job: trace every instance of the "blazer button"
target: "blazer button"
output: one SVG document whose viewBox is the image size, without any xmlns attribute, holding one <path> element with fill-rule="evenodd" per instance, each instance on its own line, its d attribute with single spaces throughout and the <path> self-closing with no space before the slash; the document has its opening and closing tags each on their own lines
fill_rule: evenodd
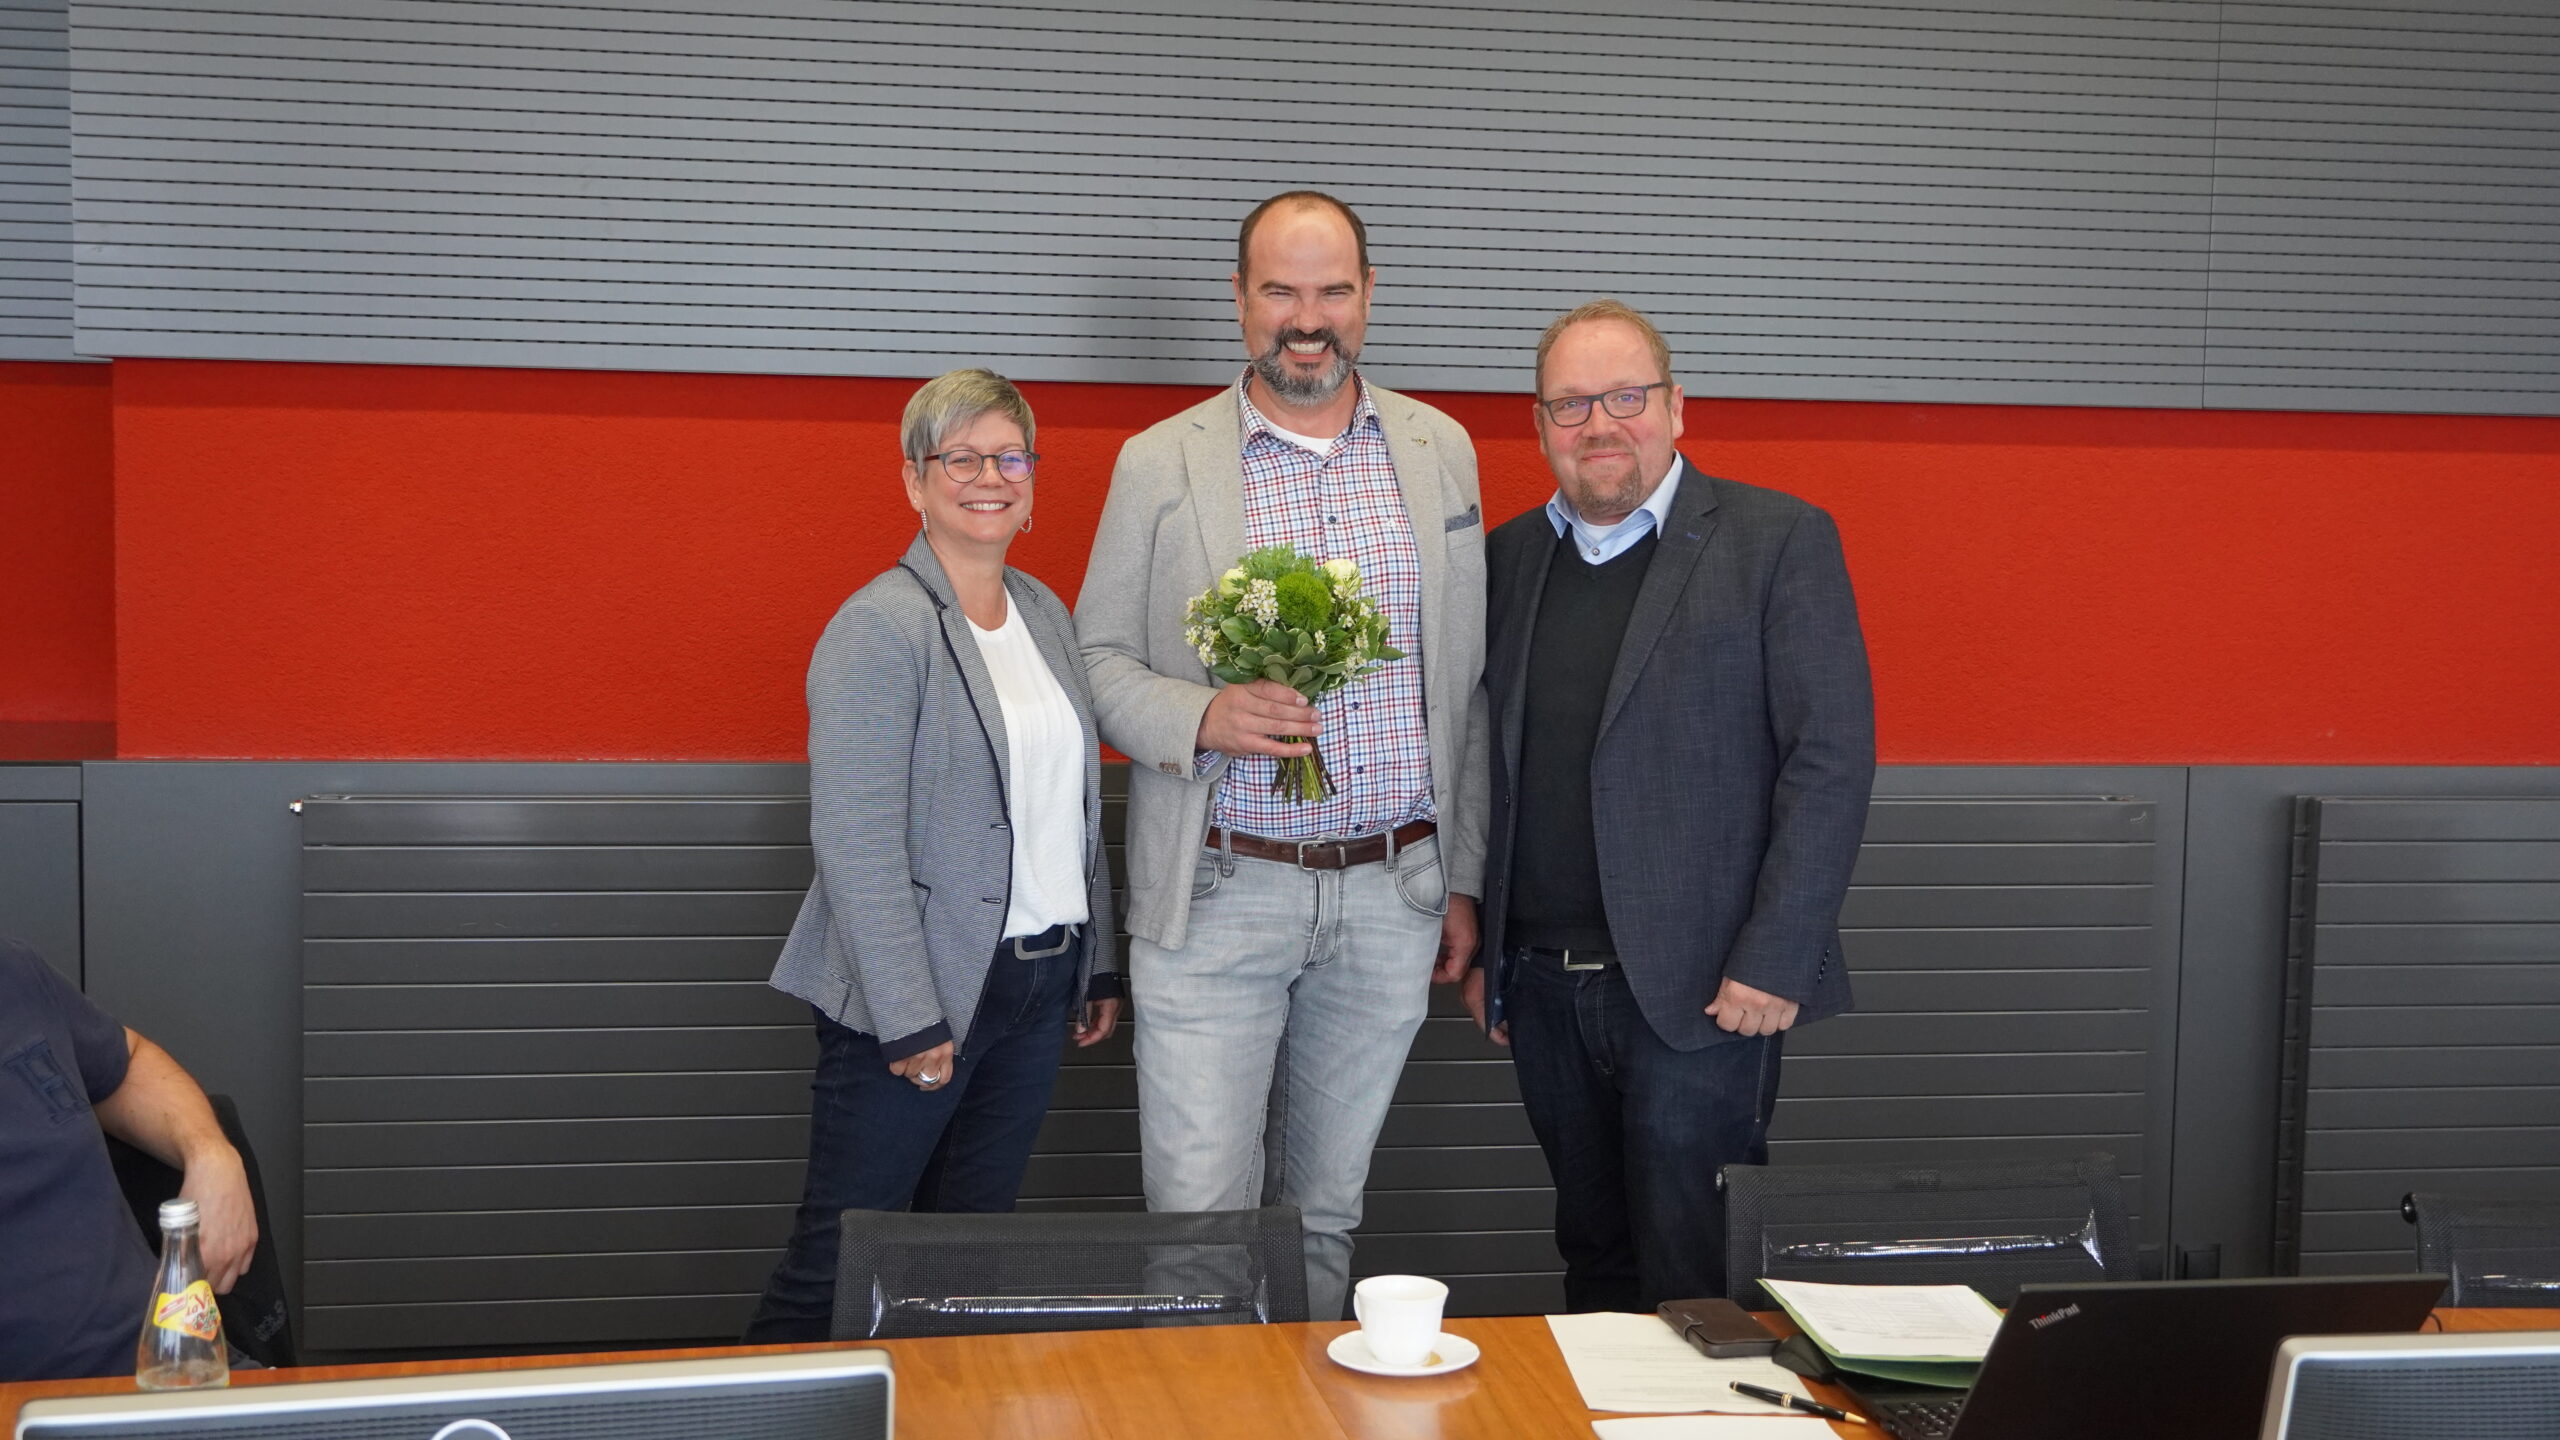
<svg viewBox="0 0 2560 1440">
<path fill-rule="evenodd" d="M 1180 766 L 1172 762 L 1161 762 L 1159 767 L 1162 772 L 1171 775 L 1180 776 L 1183 772 Z"/>
</svg>

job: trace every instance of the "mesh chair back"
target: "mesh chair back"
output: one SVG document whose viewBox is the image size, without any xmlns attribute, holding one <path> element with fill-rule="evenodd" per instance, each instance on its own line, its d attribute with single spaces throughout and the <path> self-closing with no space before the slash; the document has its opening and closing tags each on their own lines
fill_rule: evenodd
<svg viewBox="0 0 2560 1440">
<path fill-rule="evenodd" d="M 2119 1178 L 2111 1155 L 2096 1152 L 2073 1161 L 1980 1164 L 1931 1168 L 1872 1166 L 1725 1167 L 1727 1291 L 1747 1309 L 1776 1308 L 1757 1280 L 1763 1277 L 1830 1283 L 1966 1284 L 2005 1308 L 2025 1283 L 2137 1279 L 2137 1260 Z"/>
<path fill-rule="evenodd" d="M 2418 1228 L 2418 1270 L 2450 1276 L 2447 1304 L 2457 1306 L 2560 1308 L 2560 1199 L 2538 1202 L 2471 1200 L 2421 1192 L 2410 1197 Z"/>
<path fill-rule="evenodd" d="M 270 1369 L 300 1364 L 276 1241 L 279 1233 L 271 1220 L 260 1167 L 232 1098 L 213 1093 L 207 1097 L 223 1133 L 241 1157 L 260 1235 L 249 1265 L 218 1303 L 227 1344 Z M 179 1195 L 184 1174 L 139 1149 L 109 1136 L 107 1146 L 122 1194 L 155 1255 L 160 1245 L 158 1205 Z"/>
<path fill-rule="evenodd" d="M 1309 1319 L 1299 1212 L 1292 1206 L 1230 1212 L 923 1214 L 853 1210 L 844 1212 L 832 1334 L 837 1340 L 1182 1325 L 1295 1322 Z"/>
</svg>

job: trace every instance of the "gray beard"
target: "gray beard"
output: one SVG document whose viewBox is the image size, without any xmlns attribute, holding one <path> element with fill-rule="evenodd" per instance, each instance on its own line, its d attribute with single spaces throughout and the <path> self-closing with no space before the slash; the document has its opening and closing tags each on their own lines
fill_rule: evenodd
<svg viewBox="0 0 2560 1440">
<path fill-rule="evenodd" d="M 1289 370 L 1282 361 L 1285 341 L 1276 340 L 1270 348 L 1252 359 L 1251 368 L 1277 398 L 1293 406 L 1308 407 L 1322 404 L 1334 398 L 1352 374 L 1356 356 L 1344 352 L 1337 340 L 1333 346 L 1333 365 L 1312 377 L 1303 377 Z"/>
</svg>

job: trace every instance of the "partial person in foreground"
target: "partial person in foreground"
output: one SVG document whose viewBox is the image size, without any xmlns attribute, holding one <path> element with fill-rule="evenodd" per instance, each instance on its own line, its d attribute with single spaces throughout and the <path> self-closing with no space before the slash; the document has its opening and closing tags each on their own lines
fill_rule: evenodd
<svg viewBox="0 0 2560 1440">
<path fill-rule="evenodd" d="M 1548 505 L 1505 522 L 1490 538 L 1486 690 L 1494 723 L 1484 950 L 1464 985 L 1472 1014 L 1511 1046 L 1526 1108 L 1557 1184 L 1557 1231 L 1569 1310 L 1649 1310 L 1665 1299 L 1723 1296 L 1721 1166 L 1764 1162 L 1785 1031 L 1851 1008 L 1837 920 L 1863 833 L 1875 762 L 1867 657 L 1838 532 L 1826 512 L 1795 497 L 1705 474 L 1679 454 L 1684 398 L 1662 337 L 1638 311 L 1604 298 L 1557 318 L 1539 342 L 1534 426 L 1558 488 Z"/>
<path fill-rule="evenodd" d="M 1037 460 L 1033 414 L 1017 388 L 993 372 L 968 368 L 928 381 L 909 402 L 901 424 L 903 493 L 921 528 L 901 560 L 848 599 L 819 639 L 808 674 L 814 879 L 771 982 L 813 1006 L 818 1042 L 808 1175 L 789 1245 L 745 1334 L 750 1343 L 829 1339 L 841 1212 L 850 1209 L 976 1212 L 1012 1210 L 1069 1039 L 1088 1047 L 1110 1036 L 1121 1006 L 1100 822 L 1099 761 L 1092 707 L 1068 609 L 1043 583 L 1004 564 L 1013 536 L 1032 527 Z"/>
<path fill-rule="evenodd" d="M 1077 624 L 1105 740 L 1131 758 L 1128 840 L 1130 960 L 1145 1199 L 1154 1211 L 1237 1210 L 1273 1199 L 1302 1211 L 1311 1314 L 1339 1317 L 1372 1149 L 1426 1004 L 1436 961 L 1473 952 L 1482 872 L 1482 526 L 1473 446 L 1448 416 L 1356 374 L 1375 280 L 1362 223 L 1346 204 L 1313 191 L 1274 196 L 1244 218 L 1232 285 L 1248 361 L 1236 384 L 1131 439 L 1120 454 L 1080 597 Z M 1184 632 L 1187 608 L 1246 553 L 1269 545 L 1354 564 L 1401 657 L 1313 704 L 1271 679 L 1221 686 Z M 1315 803 L 1274 792 L 1279 761 L 1307 754 L 1313 736 L 1337 791 Z M 1276 1184 L 1263 1194 L 1267 1115 Z"/>
<path fill-rule="evenodd" d="M 249 1266 L 258 1238 L 254 1204 L 241 1156 L 225 1138 L 203 1090 L 162 1048 L 102 1012 L 23 943 L 0 939 L 0 1108 L 0 1382 L 131 1374 L 155 1276 L 154 1242 L 142 1232 L 119 1186 L 106 1141 L 113 1136 L 183 1173 L 180 1197 L 197 1202 L 205 1277 L 223 1295 Z"/>
</svg>

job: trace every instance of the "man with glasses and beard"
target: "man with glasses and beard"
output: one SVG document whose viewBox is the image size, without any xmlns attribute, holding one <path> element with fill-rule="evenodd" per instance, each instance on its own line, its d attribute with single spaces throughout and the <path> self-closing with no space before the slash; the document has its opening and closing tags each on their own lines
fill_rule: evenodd
<svg viewBox="0 0 2560 1440">
<path fill-rule="evenodd" d="M 1131 758 L 1126 875 L 1145 1196 L 1151 1210 L 1236 1210 L 1274 1199 L 1302 1212 L 1311 1314 L 1340 1316 L 1370 1155 L 1437 970 L 1454 981 L 1474 951 L 1483 854 L 1483 529 L 1472 443 L 1450 417 L 1356 375 L 1375 279 L 1359 217 L 1333 197 L 1303 190 L 1270 198 L 1244 219 L 1232 288 L 1250 362 L 1237 384 L 1134 437 L 1120 453 L 1076 614 L 1102 739 Z M 1186 606 L 1249 550 L 1275 545 L 1354 562 L 1404 656 L 1312 706 L 1280 683 L 1219 686 L 1183 636 Z M 1303 804 L 1274 793 L 1278 758 L 1304 754 L 1316 736 L 1338 793 Z"/>
<path fill-rule="evenodd" d="M 1617 299 L 1597 299 L 1556 319 L 1537 347 L 1534 426 L 1558 488 L 1549 505 L 1507 521 L 1490 539 L 1491 817 L 1482 966 L 1463 977 L 1469 1010 L 1512 1048 L 1525 1107 L 1554 1175 L 1568 1310 L 1650 1310 L 1665 1300 L 1727 1294 L 1723 1257 L 1722 1166 L 1764 1163 L 1785 1033 L 1850 1008 L 1838 919 L 1861 842 L 1875 763 L 1869 669 L 1839 532 L 1825 511 L 1786 494 L 1706 474 L 1680 455 L 1685 403 L 1664 338 L 1644 316 Z"/>
</svg>

